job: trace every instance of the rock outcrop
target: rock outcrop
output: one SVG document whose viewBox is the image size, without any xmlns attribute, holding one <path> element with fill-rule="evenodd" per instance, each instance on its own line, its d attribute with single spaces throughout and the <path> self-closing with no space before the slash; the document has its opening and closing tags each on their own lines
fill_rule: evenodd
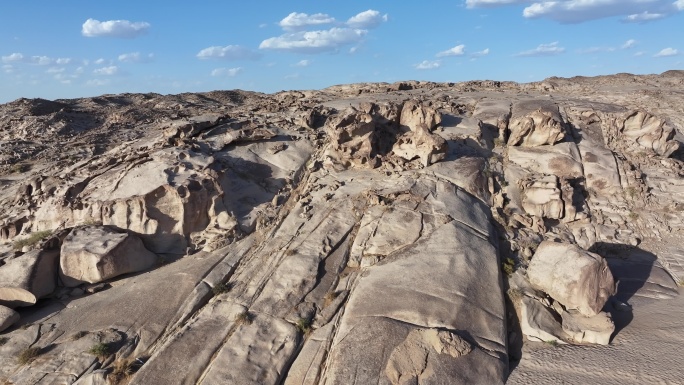
<svg viewBox="0 0 684 385">
<path fill-rule="evenodd" d="M 0 304 L 13 308 L 20 306 L 29 306 L 35 304 L 38 299 L 46 297 L 55 291 L 57 278 L 59 253 L 55 251 L 49 251 L 33 250 L 11 260 L 4 265 L 0 267 Z"/>
<path fill-rule="evenodd" d="M 141 240 L 133 234 L 119 232 L 107 227 L 86 226 L 74 229 L 67 235 L 62 244 L 60 255 L 60 278 L 65 287 L 75 287 L 82 283 L 97 283 L 128 273 L 138 272 L 152 267 L 157 261 L 157 256 L 145 248 Z"/>
</svg>

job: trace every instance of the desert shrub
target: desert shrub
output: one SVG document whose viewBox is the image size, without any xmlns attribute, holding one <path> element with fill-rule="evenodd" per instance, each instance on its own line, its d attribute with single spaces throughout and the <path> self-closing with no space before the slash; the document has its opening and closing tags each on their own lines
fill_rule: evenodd
<svg viewBox="0 0 684 385">
<path fill-rule="evenodd" d="M 510 276 L 515 270 L 515 262 L 512 258 L 508 257 L 502 261 L 502 269 L 506 276 Z"/>
<path fill-rule="evenodd" d="M 2 346 L 8 342 L 9 340 L 9 338 L 5 337 L 0 337 L 0 346 Z"/>
<path fill-rule="evenodd" d="M 39 242 L 52 234 L 52 231 L 38 231 L 40 232 L 35 232 L 31 234 L 28 238 L 20 240 L 14 242 L 13 246 L 14 250 L 19 250 L 23 249 L 23 247 L 27 246 L 31 246 Z"/>
<path fill-rule="evenodd" d="M 223 283 L 219 283 L 212 287 L 212 291 L 215 296 L 218 295 L 228 292 L 231 288 L 229 284 Z"/>
<path fill-rule="evenodd" d="M 136 366 L 133 361 L 125 360 L 117 360 L 113 366 L 112 371 L 108 377 L 112 383 L 117 384 L 127 379 L 136 372 Z"/>
<path fill-rule="evenodd" d="M 108 344 L 106 343 L 98 343 L 94 345 L 87 352 L 100 358 L 107 357 L 110 353 L 110 348 Z"/>
<path fill-rule="evenodd" d="M 253 320 L 253 316 L 247 311 L 244 311 L 244 312 L 237 314 L 235 318 L 235 321 L 237 325 L 251 325 Z"/>
<path fill-rule="evenodd" d="M 337 298 L 338 294 L 334 291 L 330 291 L 326 293 L 324 297 L 324 305 L 322 306 L 326 307 L 328 306 Z"/>
<path fill-rule="evenodd" d="M 40 355 L 41 351 L 41 349 L 37 347 L 31 347 L 24 350 L 19 354 L 18 359 L 19 364 L 24 365 L 29 363 L 33 361 L 36 357 Z"/>
<path fill-rule="evenodd" d="M 296 325 L 295 325 L 300 332 L 304 334 L 308 334 L 312 331 L 311 327 L 312 323 L 311 319 L 305 318 L 299 318 L 296 323 Z"/>
</svg>

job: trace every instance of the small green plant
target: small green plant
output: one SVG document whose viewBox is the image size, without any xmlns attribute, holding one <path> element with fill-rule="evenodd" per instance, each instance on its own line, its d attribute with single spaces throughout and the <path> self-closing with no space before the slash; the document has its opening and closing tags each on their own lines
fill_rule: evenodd
<svg viewBox="0 0 684 385">
<path fill-rule="evenodd" d="M 288 249 L 285 253 L 286 256 L 292 256 L 298 253 L 297 249 Z"/>
<path fill-rule="evenodd" d="M 2 346 L 8 342 L 9 340 L 9 338 L 5 337 L 0 337 L 0 346 Z"/>
<path fill-rule="evenodd" d="M 328 306 L 337 298 L 338 294 L 334 291 L 330 291 L 326 293 L 323 299 L 324 299 L 324 305 L 322 306 L 326 307 Z"/>
<path fill-rule="evenodd" d="M 229 284 L 223 283 L 219 283 L 212 287 L 212 291 L 215 296 L 228 292 L 231 288 Z"/>
<path fill-rule="evenodd" d="M 306 318 L 299 318 L 296 323 L 296 326 L 299 331 L 304 334 L 307 335 L 312 331 L 312 322 L 310 319 Z"/>
<path fill-rule="evenodd" d="M 678 282 L 678 285 L 684 287 L 684 279 L 680 279 Z"/>
<path fill-rule="evenodd" d="M 10 173 L 22 173 L 30 170 L 30 165 L 26 164 L 20 164 L 19 163 L 12 165 L 10 168 Z"/>
<path fill-rule="evenodd" d="M 73 341 L 77 340 L 87 335 L 89 333 L 86 331 L 81 331 L 74 333 L 71 337 Z"/>
<path fill-rule="evenodd" d="M 639 214 L 635 212 L 634 213 L 633 211 L 629 213 L 629 218 L 634 221 L 635 219 L 636 221 L 639 217 Z"/>
<path fill-rule="evenodd" d="M 110 346 L 106 343 L 97 343 L 90 348 L 88 352 L 89 353 L 98 357 L 101 358 L 107 357 L 110 353 Z"/>
<path fill-rule="evenodd" d="M 235 318 L 235 321 L 237 325 L 251 325 L 253 321 L 253 317 L 248 311 L 244 311 L 244 312 L 237 314 Z"/>
<path fill-rule="evenodd" d="M 20 251 L 26 246 L 31 246 L 39 242 L 52 234 L 52 231 L 40 231 L 31 234 L 28 238 L 20 240 L 14 242 L 13 246 L 14 250 Z"/>
<path fill-rule="evenodd" d="M 27 364 L 31 362 L 37 357 L 41 354 L 41 349 L 37 347 L 31 347 L 22 351 L 19 355 L 18 360 L 19 364 L 23 365 Z"/>
<path fill-rule="evenodd" d="M 547 344 L 554 347 L 557 347 L 559 344 L 557 340 L 550 340 L 548 341 L 543 341 Z"/>
<path fill-rule="evenodd" d="M 508 257 L 502 261 L 502 269 L 504 273 L 508 276 L 512 275 L 515 270 L 515 262 L 512 258 Z"/>
</svg>

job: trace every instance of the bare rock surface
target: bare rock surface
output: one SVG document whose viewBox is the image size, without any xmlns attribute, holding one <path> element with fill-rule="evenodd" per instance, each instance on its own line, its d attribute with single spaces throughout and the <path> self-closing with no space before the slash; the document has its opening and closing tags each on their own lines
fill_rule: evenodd
<svg viewBox="0 0 684 385">
<path fill-rule="evenodd" d="M 671 71 L 660 75 L 553 78 L 530 84 L 497 81 L 364 83 L 270 94 L 231 90 L 176 95 L 126 94 L 67 100 L 22 99 L 0 106 L 0 380 L 15 384 L 285 384 L 289 385 L 378 384 L 682 383 L 677 357 L 682 326 L 680 287 L 684 281 L 684 165 L 681 72 Z"/>
</svg>

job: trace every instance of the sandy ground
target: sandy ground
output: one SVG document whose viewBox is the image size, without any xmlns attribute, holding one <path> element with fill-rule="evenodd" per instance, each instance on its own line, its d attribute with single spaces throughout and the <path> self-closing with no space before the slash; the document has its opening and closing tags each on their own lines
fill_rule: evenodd
<svg viewBox="0 0 684 385">
<path fill-rule="evenodd" d="M 587 384 L 604 385 L 684 384 L 684 366 L 682 362 L 682 354 L 684 347 L 684 295 L 680 295 L 673 299 L 657 299 L 641 297 L 637 295 L 630 300 L 633 318 L 614 338 L 610 346 L 561 346 L 555 347 L 542 343 L 528 344 L 523 352 L 523 359 L 510 375 L 507 384 Z M 628 321 L 630 312 L 626 312 L 626 318 L 623 322 Z"/>
</svg>

